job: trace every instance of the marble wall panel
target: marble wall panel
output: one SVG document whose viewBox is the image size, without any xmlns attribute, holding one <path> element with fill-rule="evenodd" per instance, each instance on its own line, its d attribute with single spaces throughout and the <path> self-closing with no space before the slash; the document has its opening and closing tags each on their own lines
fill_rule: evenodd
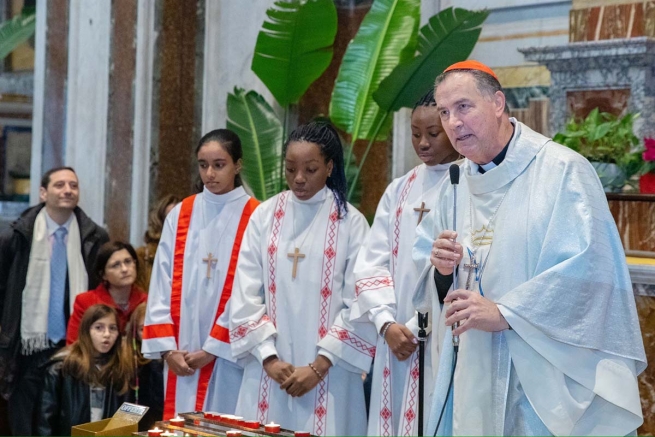
<svg viewBox="0 0 655 437">
<path fill-rule="evenodd" d="M 602 112 L 606 112 L 618 116 L 623 116 L 627 112 L 630 95 L 630 89 L 614 89 L 610 90 L 589 90 L 569 91 L 566 93 L 568 114 L 577 119 L 584 119 L 593 109 L 597 108 Z"/>
<path fill-rule="evenodd" d="M 608 201 L 611 212 L 614 218 L 625 250 L 628 251 L 651 252 L 655 256 L 655 195 L 636 195 L 608 194 Z"/>
<path fill-rule="evenodd" d="M 655 34 L 647 33 L 652 28 L 646 25 L 647 16 L 645 11 L 652 8 L 651 2 L 639 2 L 630 4 L 614 4 L 571 10 L 570 15 L 569 41 L 572 42 L 605 40 L 606 39 L 629 38 L 643 36 L 655 36 Z"/>
<path fill-rule="evenodd" d="M 655 367 L 651 364 L 655 362 L 655 297 L 649 296 L 635 296 L 645 350 L 647 360 L 649 365 L 643 373 L 638 377 L 641 402 L 644 419 L 644 423 L 638 430 L 638 435 L 655 435 Z"/>
</svg>

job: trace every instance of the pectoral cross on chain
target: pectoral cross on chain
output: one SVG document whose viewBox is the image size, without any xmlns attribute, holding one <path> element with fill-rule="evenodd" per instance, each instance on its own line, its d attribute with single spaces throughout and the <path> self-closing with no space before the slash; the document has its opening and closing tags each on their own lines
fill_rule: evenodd
<svg viewBox="0 0 655 437">
<path fill-rule="evenodd" d="M 209 279 L 211 278 L 211 269 L 212 265 L 216 263 L 218 260 L 217 258 L 213 258 L 213 254 L 210 252 L 207 257 L 208 258 L 203 258 L 202 261 L 207 263 L 207 269 L 206 278 Z"/>
<path fill-rule="evenodd" d="M 421 223 L 424 213 L 426 213 L 430 212 L 430 209 L 426 209 L 425 206 L 425 202 L 422 202 L 420 208 L 414 208 L 414 212 L 415 211 L 420 213 L 419 216 L 418 220 L 417 225 Z"/>
<path fill-rule="evenodd" d="M 292 279 L 295 279 L 296 277 L 297 270 L 297 266 L 299 258 L 304 258 L 305 256 L 304 254 L 300 253 L 299 248 L 296 247 L 294 250 L 294 253 L 288 253 L 287 255 L 288 257 L 292 257 L 294 258 L 293 262 Z"/>
<path fill-rule="evenodd" d="M 471 282 L 472 276 L 473 278 L 473 273 L 478 269 L 479 265 L 479 264 L 476 263 L 475 254 L 469 253 L 469 263 L 465 263 L 464 266 L 468 270 L 468 274 L 466 284 L 466 289 L 470 291 Z"/>
</svg>

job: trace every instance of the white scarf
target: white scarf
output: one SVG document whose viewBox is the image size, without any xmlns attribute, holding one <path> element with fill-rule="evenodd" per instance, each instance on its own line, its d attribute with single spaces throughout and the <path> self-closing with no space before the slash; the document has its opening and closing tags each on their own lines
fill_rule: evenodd
<svg viewBox="0 0 655 437">
<path fill-rule="evenodd" d="M 22 354 L 27 356 L 50 347 L 47 334 L 49 301 L 50 297 L 50 247 L 48 237 L 46 218 L 46 210 L 44 206 L 38 214 L 35 220 L 25 288 L 22 295 L 21 339 L 22 347 Z M 82 255 L 80 232 L 76 216 L 73 214 L 68 234 L 67 251 L 70 314 L 72 313 L 75 297 L 88 289 L 88 278 Z"/>
</svg>

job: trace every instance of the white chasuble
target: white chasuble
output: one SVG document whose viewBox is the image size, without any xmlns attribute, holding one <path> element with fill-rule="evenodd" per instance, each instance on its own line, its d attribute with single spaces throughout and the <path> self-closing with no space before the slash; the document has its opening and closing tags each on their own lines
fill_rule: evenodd
<svg viewBox="0 0 655 437">
<path fill-rule="evenodd" d="M 324 188 L 311 199 L 301 202 L 289 191 L 281 193 L 261 205 L 252 216 L 243 241 L 231 304 L 230 341 L 235 358 L 245 358 L 244 376 L 236 410 L 238 415 L 265 423 L 274 421 L 289 429 L 310 431 L 313 435 L 363 435 L 367 432 L 362 373 L 368 371 L 375 352 L 376 333 L 371 323 L 351 323 L 349 315 L 355 292 L 353 270 L 356 257 L 370 227 L 362 214 L 349 204 L 347 216 L 340 219 L 336 200 L 331 190 Z M 306 366 L 314 360 L 318 353 L 325 356 L 334 364 L 320 383 L 302 397 L 291 397 L 263 371 L 262 361 L 273 354 L 296 367 Z M 304 257 L 298 258 L 295 279 L 293 273 L 296 247 Z"/>
<path fill-rule="evenodd" d="M 372 228 L 360 253 L 355 267 L 356 297 L 351 313 L 351 319 L 359 321 L 373 320 L 377 333 L 387 321 L 405 324 L 418 338 L 418 326 L 411 295 L 420 274 L 411 258 L 416 228 L 420 220 L 439 203 L 437 187 L 447 174 L 450 164 L 431 166 L 421 164 L 402 177 L 395 180 L 388 186 L 378 206 Z M 405 361 L 399 361 L 390 350 L 383 338 L 378 336 L 372 383 L 368 430 L 368 435 L 388 436 L 417 435 L 418 429 L 419 381 L 419 349 Z M 426 345 L 424 381 L 424 404 L 429 406 L 433 384 L 429 336 Z M 424 421 L 426 426 L 429 409 L 424 408 Z"/>
<path fill-rule="evenodd" d="M 624 435 L 634 432 L 643 423 L 637 380 L 646 362 L 633 293 L 621 242 L 596 172 L 586 159 L 512 119 L 515 132 L 504 161 L 497 167 L 480 175 L 468 160 L 463 164 L 457 201 L 457 239 L 464 247 L 464 257 L 459 267 L 459 288 L 465 288 L 470 270 L 469 290 L 495 302 L 512 329 L 491 333 L 473 329 L 462 334 L 452 393 L 448 391 L 452 370 L 453 349 L 450 328 L 445 328 L 444 317 L 433 319 L 433 330 L 444 331 L 427 434 L 434 432 L 442 410 L 446 404 L 438 435 Z M 452 228 L 453 189 L 449 183 L 439 187 L 443 200 L 418 227 L 413 256 L 422 273 L 413 301 L 419 310 L 439 307 L 429 257 L 434 239 L 443 230 Z"/>
<path fill-rule="evenodd" d="M 241 240 L 249 219 L 258 202 L 247 195 L 241 186 L 224 195 L 216 195 L 206 190 L 185 200 L 171 211 L 166 219 L 154 262 L 147 305 L 142 351 L 147 358 L 159 358 L 164 351 L 172 350 L 197 351 L 201 349 L 216 356 L 215 360 L 190 376 L 178 377 L 165 366 L 164 372 L 165 392 L 164 418 L 168 419 L 178 413 L 200 410 L 233 413 L 242 376 L 242 369 L 235 363 L 229 343 L 228 317 L 229 313 L 228 303 L 231 293 Z"/>
</svg>

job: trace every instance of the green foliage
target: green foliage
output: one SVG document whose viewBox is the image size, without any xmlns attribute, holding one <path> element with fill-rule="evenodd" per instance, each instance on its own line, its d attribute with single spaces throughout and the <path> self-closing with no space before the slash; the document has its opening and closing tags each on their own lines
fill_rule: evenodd
<svg viewBox="0 0 655 437">
<path fill-rule="evenodd" d="M 2 60 L 21 44 L 27 41 L 35 33 L 36 17 L 36 11 L 32 8 L 25 8 L 20 15 L 15 16 L 15 17 L 0 24 L 0 60 Z"/>
<path fill-rule="evenodd" d="M 489 11 L 471 11 L 464 9 L 451 7 L 446 9 L 429 19 L 428 23 L 419 30 L 418 56 L 396 67 L 392 73 L 381 82 L 378 90 L 374 92 L 373 97 L 383 111 L 394 112 L 403 107 L 412 107 L 415 103 L 434 83 L 435 78 L 451 64 L 467 59 L 476 44 L 480 34 L 482 24 L 488 16 Z"/>
<path fill-rule="evenodd" d="M 590 161 L 595 162 L 613 163 L 623 170 L 628 178 L 642 171 L 643 166 L 642 151 L 638 137 L 633 132 L 633 124 L 638 114 L 629 113 L 620 118 L 608 113 L 601 112 L 596 108 L 583 120 L 569 119 L 564 131 L 556 134 L 552 140 L 575 150 Z"/>
<path fill-rule="evenodd" d="M 380 117 L 386 115 L 372 98 L 373 92 L 377 90 L 382 80 L 390 74 L 396 66 L 413 58 L 416 49 L 420 10 L 420 0 L 376 0 L 365 17 L 354 39 L 349 43 L 338 73 L 330 104 L 330 117 L 335 126 L 350 134 L 353 142 L 358 139 L 370 139 Z M 391 117 L 386 117 L 387 121 L 378 131 L 378 139 L 385 139 L 391 127 Z"/>
<path fill-rule="evenodd" d="M 284 186 L 284 182 L 282 170 L 282 125 L 271 107 L 262 96 L 252 90 L 246 93 L 243 89 L 235 88 L 234 93 L 228 94 L 227 111 L 227 127 L 237 133 L 242 142 L 243 152 L 243 179 L 253 192 L 256 198 L 263 201 L 273 196 L 282 190 Z"/>
<path fill-rule="evenodd" d="M 264 22 L 263 27 L 258 36 L 252 65 L 252 69 L 268 88 L 279 104 L 283 107 L 297 102 L 307 90 L 310 85 L 321 75 L 330 64 L 333 54 L 332 47 L 337 29 L 337 15 L 333 0 L 311 0 L 304 2 L 295 0 L 291 1 L 278 1 L 267 11 L 268 21 Z"/>
</svg>

